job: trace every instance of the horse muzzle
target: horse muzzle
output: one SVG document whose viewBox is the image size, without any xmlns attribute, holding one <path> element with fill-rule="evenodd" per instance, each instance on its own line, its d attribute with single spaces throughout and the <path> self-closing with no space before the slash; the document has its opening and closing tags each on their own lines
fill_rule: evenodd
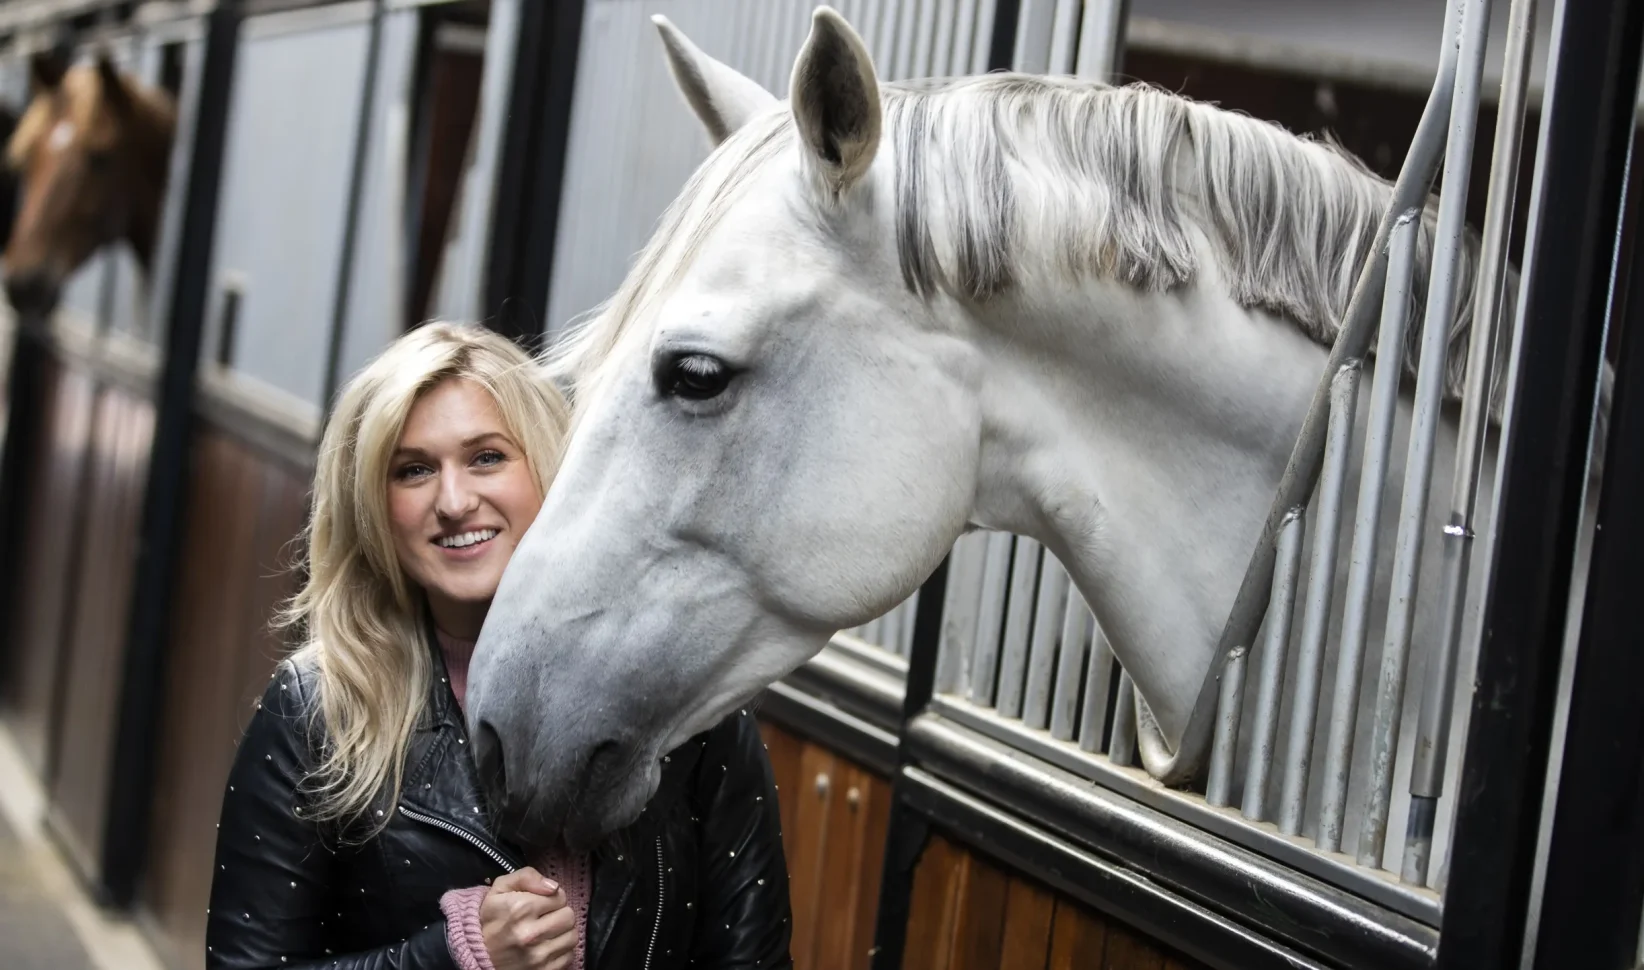
<svg viewBox="0 0 1644 970">
<path fill-rule="evenodd" d="M 48 315 L 55 309 L 60 297 L 60 284 L 50 273 L 37 269 L 27 269 L 7 273 L 3 282 L 8 300 L 19 318 L 42 318 Z"/>
</svg>

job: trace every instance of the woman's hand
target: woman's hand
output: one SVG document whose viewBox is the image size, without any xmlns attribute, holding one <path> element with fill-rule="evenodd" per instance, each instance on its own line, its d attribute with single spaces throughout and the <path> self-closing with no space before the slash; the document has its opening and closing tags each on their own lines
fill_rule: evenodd
<svg viewBox="0 0 1644 970">
<path fill-rule="evenodd" d="M 497 879 L 480 905 L 479 916 L 484 944 L 496 970 L 562 970 L 570 963 L 577 940 L 575 916 L 560 886 L 529 866 Z"/>
</svg>

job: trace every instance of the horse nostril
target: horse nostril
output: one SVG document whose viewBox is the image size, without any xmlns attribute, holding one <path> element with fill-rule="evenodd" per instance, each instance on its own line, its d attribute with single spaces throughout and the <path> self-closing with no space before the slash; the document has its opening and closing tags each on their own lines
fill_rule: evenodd
<svg viewBox="0 0 1644 970">
<path fill-rule="evenodd" d="M 7 276 L 4 285 L 8 300 L 17 314 L 40 314 L 50 311 L 55 296 L 51 282 L 45 275 L 37 272 L 24 272 Z"/>
<path fill-rule="evenodd" d="M 625 751 L 622 743 L 614 739 L 608 739 L 595 744 L 591 750 L 583 772 L 583 789 L 597 788 L 608 778 L 620 769 L 625 759 Z"/>
</svg>

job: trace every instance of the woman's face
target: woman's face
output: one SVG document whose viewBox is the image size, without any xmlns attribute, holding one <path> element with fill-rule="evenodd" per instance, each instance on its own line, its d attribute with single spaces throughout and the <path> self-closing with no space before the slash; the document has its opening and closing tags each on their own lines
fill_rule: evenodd
<svg viewBox="0 0 1644 970">
<path fill-rule="evenodd" d="M 389 467 L 388 506 L 398 560 L 410 578 L 426 592 L 436 624 L 449 635 L 466 638 L 477 637 L 482 620 L 517 543 L 534 519 L 544 499 L 532 478 L 525 454 L 508 431 L 489 392 L 467 379 L 450 378 L 427 390 L 411 409 Z"/>
</svg>

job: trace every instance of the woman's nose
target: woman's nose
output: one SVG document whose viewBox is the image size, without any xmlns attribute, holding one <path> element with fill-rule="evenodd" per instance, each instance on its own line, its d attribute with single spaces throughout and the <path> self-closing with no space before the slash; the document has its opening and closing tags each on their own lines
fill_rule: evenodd
<svg viewBox="0 0 1644 970">
<path fill-rule="evenodd" d="M 477 492 L 471 488 L 465 476 L 459 473 L 443 475 L 441 479 L 436 511 L 443 518 L 458 519 L 472 511 L 478 504 Z"/>
</svg>

